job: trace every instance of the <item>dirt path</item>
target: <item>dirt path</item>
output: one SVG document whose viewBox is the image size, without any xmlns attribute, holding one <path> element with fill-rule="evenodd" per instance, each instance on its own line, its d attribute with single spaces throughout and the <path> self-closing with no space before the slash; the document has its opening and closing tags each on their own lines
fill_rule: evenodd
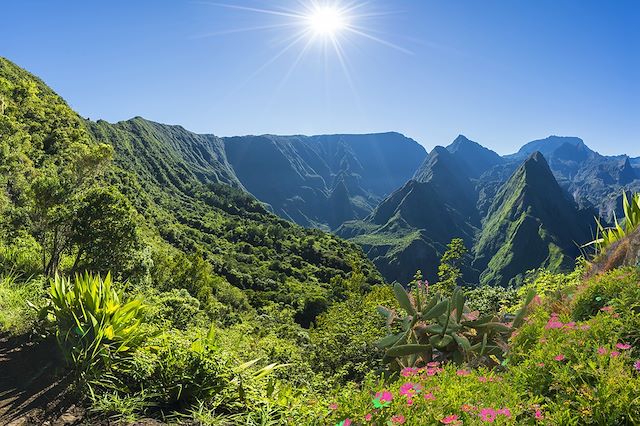
<svg viewBox="0 0 640 426">
<path fill-rule="evenodd" d="M 82 424 L 83 410 L 74 405 L 69 390 L 71 380 L 60 375 L 55 366 L 55 344 L 47 342 L 36 344 L 31 343 L 24 337 L 11 337 L 5 334 L 0 334 L 0 425 L 13 426 L 29 426 L 33 425 L 64 426 Z"/>
</svg>

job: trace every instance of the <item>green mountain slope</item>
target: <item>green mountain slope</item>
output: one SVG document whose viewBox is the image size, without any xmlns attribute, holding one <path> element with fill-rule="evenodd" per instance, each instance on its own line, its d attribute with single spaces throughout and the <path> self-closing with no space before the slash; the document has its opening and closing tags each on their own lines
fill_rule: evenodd
<svg viewBox="0 0 640 426">
<path fill-rule="evenodd" d="M 84 121 L 38 79 L 6 60 L 0 58 L 0 170 L 1 244 L 25 240 L 38 252 L 59 241 L 56 233 L 65 228 L 50 228 L 62 220 L 59 212 L 69 211 L 66 217 L 73 222 L 72 200 L 85 200 L 85 193 L 105 188 L 125 195 L 122 202 L 135 208 L 135 223 L 139 237 L 136 251 L 126 260 L 132 265 L 128 277 L 132 284 L 143 283 L 163 288 L 186 288 L 201 300 L 225 304 L 241 304 L 244 296 L 256 307 L 275 302 L 293 306 L 300 322 L 306 325 L 332 301 L 342 297 L 340 282 L 357 264 L 365 276 L 365 285 L 381 282 L 379 274 L 356 245 L 318 230 L 308 230 L 281 219 L 265 210 L 264 205 L 245 192 L 227 160 L 223 142 L 215 137 L 195 135 L 178 126 L 165 126 L 139 118 L 114 124 Z M 57 256 L 60 271 L 68 272 L 79 249 L 70 240 Z M 208 265 L 189 275 L 208 274 L 212 276 L 191 287 L 182 271 L 203 261 Z M 44 224 L 41 209 L 48 208 L 50 221 Z M 56 230 L 43 235 L 40 227 Z M 242 290 L 242 296 L 233 291 L 233 287 Z M 34 194 L 48 195 L 34 199 Z M 56 203 L 47 201 L 55 196 Z"/>
<path fill-rule="evenodd" d="M 539 152 L 535 152 L 523 163 L 497 193 L 488 214 L 474 250 L 476 255 L 474 266 L 482 272 L 479 283 L 484 284 L 504 286 L 520 282 L 525 271 L 544 266 L 553 271 L 571 268 L 579 251 L 578 246 L 589 239 L 587 216 L 579 212 L 573 202 L 568 200 L 555 179 L 545 159 Z"/>
</svg>

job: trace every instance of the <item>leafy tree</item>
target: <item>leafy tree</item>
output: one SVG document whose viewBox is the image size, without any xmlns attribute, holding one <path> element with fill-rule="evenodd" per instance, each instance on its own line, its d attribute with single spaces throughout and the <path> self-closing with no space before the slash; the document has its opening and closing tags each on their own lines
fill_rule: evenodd
<svg viewBox="0 0 640 426">
<path fill-rule="evenodd" d="M 71 241 L 76 252 L 72 270 L 87 269 L 95 272 L 124 271 L 129 269 L 127 265 L 138 245 L 137 227 L 135 213 L 127 199 L 114 187 L 96 188 L 91 189 L 85 193 L 74 211 L 71 227 Z"/>
</svg>

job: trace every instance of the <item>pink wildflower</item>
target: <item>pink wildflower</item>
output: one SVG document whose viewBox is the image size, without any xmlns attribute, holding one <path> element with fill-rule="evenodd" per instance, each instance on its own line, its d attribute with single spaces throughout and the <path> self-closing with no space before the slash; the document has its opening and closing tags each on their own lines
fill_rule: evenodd
<svg viewBox="0 0 640 426">
<path fill-rule="evenodd" d="M 478 377 L 478 381 L 483 383 L 487 382 L 487 378 L 483 376 L 479 376 L 481 377 Z"/>
<path fill-rule="evenodd" d="M 640 360 L 636 360 L 634 364 L 634 369 L 635 367 L 636 371 L 640 371 Z"/>
<path fill-rule="evenodd" d="M 597 350 L 597 353 L 600 355 L 606 355 L 608 351 L 607 350 L 607 349 L 603 347 L 599 347 Z"/>
<path fill-rule="evenodd" d="M 394 415 L 391 419 L 391 422 L 394 424 L 404 424 L 405 422 L 405 418 L 403 415 L 399 414 L 398 415 Z"/>
<path fill-rule="evenodd" d="M 497 414 L 503 415 L 504 416 L 508 418 L 512 417 L 511 416 L 511 412 L 509 408 L 504 408 L 497 410 Z"/>
<path fill-rule="evenodd" d="M 409 377 L 413 376 L 417 374 L 417 368 L 407 367 L 401 371 L 401 375 L 404 377 Z"/>
<path fill-rule="evenodd" d="M 461 410 L 464 412 L 469 412 L 474 410 L 474 407 L 470 405 L 466 404 L 464 404 L 461 406 Z"/>
<path fill-rule="evenodd" d="M 480 411 L 479 415 L 483 421 L 491 423 L 495 420 L 496 416 L 496 412 L 494 409 L 490 408 L 484 408 Z"/>
<path fill-rule="evenodd" d="M 390 391 L 384 390 L 383 391 L 377 392 L 375 395 L 375 399 L 379 400 L 381 402 L 388 402 L 392 401 L 393 397 L 392 393 Z"/>
<path fill-rule="evenodd" d="M 416 393 L 416 390 L 420 390 L 421 386 L 421 385 L 416 384 L 409 382 L 407 382 L 402 385 L 401 386 L 399 391 L 401 395 L 410 396 Z"/>
<path fill-rule="evenodd" d="M 413 405 L 414 402 L 413 399 L 409 398 L 407 400 L 407 406 L 409 406 L 409 407 Z"/>
<path fill-rule="evenodd" d="M 429 392 L 425 394 L 424 395 L 424 399 L 428 401 L 432 400 L 431 401 L 436 399 L 433 393 Z"/>
<path fill-rule="evenodd" d="M 545 329 L 558 329 L 563 327 L 564 325 L 560 320 L 559 322 L 558 318 L 557 314 L 552 314 L 550 318 L 545 326 Z"/>
<path fill-rule="evenodd" d="M 556 356 L 555 355 L 554 360 L 559 361 L 560 361 L 560 362 L 565 360 L 566 359 L 565 355 L 561 354 L 560 354 Z"/>
<path fill-rule="evenodd" d="M 622 343 L 617 343 L 615 347 L 621 350 L 626 350 L 631 349 L 632 346 L 630 344 Z"/>
<path fill-rule="evenodd" d="M 436 361 L 432 361 L 428 363 L 427 362 L 427 367 L 438 367 L 440 364 L 440 362 Z"/>
<path fill-rule="evenodd" d="M 536 409 L 534 416 L 536 420 L 543 420 L 544 418 L 544 416 L 541 410 L 540 409 Z"/>
<path fill-rule="evenodd" d="M 350 426 L 352 425 L 352 421 L 348 418 L 345 419 L 336 425 L 337 426 Z"/>
<path fill-rule="evenodd" d="M 600 310 L 604 312 L 611 312 L 613 311 L 613 307 L 611 306 L 605 306 L 600 309 Z"/>
<path fill-rule="evenodd" d="M 571 322 L 564 324 L 564 328 L 574 329 L 576 325 L 576 323 L 574 322 Z"/>
<path fill-rule="evenodd" d="M 441 423 L 446 424 L 452 424 L 457 421 L 459 417 L 456 415 L 454 414 L 443 417 L 441 420 Z"/>
<path fill-rule="evenodd" d="M 329 409 L 334 411 L 338 409 L 338 404 L 336 403 L 332 403 L 329 405 Z"/>
<path fill-rule="evenodd" d="M 616 351 L 612 351 L 611 350 L 610 355 L 612 358 L 615 357 L 616 357 L 620 355 L 620 352 Z"/>
<path fill-rule="evenodd" d="M 371 421 L 372 417 L 372 415 L 373 414 L 369 413 L 364 416 L 364 420 L 368 422 Z"/>
<path fill-rule="evenodd" d="M 461 369 L 462 370 L 457 370 L 456 374 L 459 376 L 468 376 L 470 373 L 470 371 Z"/>
<path fill-rule="evenodd" d="M 542 362 L 535 364 L 539 367 L 544 367 L 545 365 L 545 363 Z"/>
</svg>

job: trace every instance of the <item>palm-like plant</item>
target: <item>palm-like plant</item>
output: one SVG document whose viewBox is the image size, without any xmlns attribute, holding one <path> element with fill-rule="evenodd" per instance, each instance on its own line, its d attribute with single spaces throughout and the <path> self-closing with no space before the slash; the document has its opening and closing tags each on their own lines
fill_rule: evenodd
<svg viewBox="0 0 640 426">
<path fill-rule="evenodd" d="M 594 246 L 596 253 L 599 253 L 632 232 L 640 226 L 640 193 L 636 193 L 629 199 L 624 191 L 623 194 L 623 208 L 625 219 L 621 225 L 614 214 L 614 226 L 610 227 L 604 227 L 600 220 L 596 219 L 597 231 L 595 240 L 594 240 L 584 246 Z"/>
<path fill-rule="evenodd" d="M 110 273 L 103 280 L 99 275 L 76 275 L 74 280 L 58 276 L 51 280 L 48 303 L 41 311 L 42 316 L 55 333 L 58 342 L 66 359 L 81 376 L 91 375 L 112 366 L 141 344 L 147 336 L 141 325 L 143 306 L 140 300 L 124 301 L 122 296 L 114 288 Z"/>
</svg>

